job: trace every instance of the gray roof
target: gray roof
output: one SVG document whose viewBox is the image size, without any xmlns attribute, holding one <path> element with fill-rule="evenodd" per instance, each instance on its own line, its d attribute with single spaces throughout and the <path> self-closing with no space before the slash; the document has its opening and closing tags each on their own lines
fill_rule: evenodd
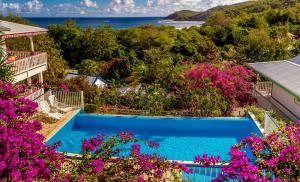
<svg viewBox="0 0 300 182">
<path fill-rule="evenodd" d="M 300 53 L 299 55 L 291 59 L 289 59 L 289 61 L 298 65 L 300 65 Z"/>
<path fill-rule="evenodd" d="M 296 57 L 288 60 L 278 61 L 267 62 L 249 63 L 248 66 L 253 69 L 267 78 L 271 80 L 298 98 L 300 98 L 300 54 Z"/>
<path fill-rule="evenodd" d="M 102 77 L 96 76 L 91 76 L 81 75 L 72 73 L 68 73 L 70 74 L 67 74 L 66 79 L 69 79 L 74 78 L 80 76 L 85 76 L 90 84 L 93 85 L 94 85 L 97 80 L 99 80 L 104 83 L 107 84 L 107 83 Z"/>
<path fill-rule="evenodd" d="M 36 35 L 46 33 L 49 31 L 47 29 L 33 26 L 25 25 L 1 20 L 0 23 L 0 31 L 1 31 L 4 38 L 15 37 L 21 36 Z"/>
</svg>

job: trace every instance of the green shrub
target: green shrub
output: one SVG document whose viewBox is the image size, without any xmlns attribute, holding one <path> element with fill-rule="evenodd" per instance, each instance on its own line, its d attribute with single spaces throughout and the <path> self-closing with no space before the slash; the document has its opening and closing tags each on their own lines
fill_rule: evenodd
<svg viewBox="0 0 300 182">
<path fill-rule="evenodd" d="M 254 105 L 250 106 L 249 106 L 246 108 L 248 112 L 250 112 L 254 114 L 257 121 L 263 126 L 264 126 L 264 124 L 265 110 L 262 108 L 258 107 Z"/>
<path fill-rule="evenodd" d="M 249 106 L 246 108 L 248 112 L 250 112 L 254 114 L 257 120 L 261 125 L 263 127 L 264 127 L 265 117 L 264 119 L 266 110 L 264 110 L 264 109 L 254 105 L 250 106 Z M 275 118 L 276 123 L 278 124 L 280 128 L 284 128 L 287 125 L 292 123 L 291 120 L 290 120 L 286 118 L 282 118 L 277 115 L 276 112 L 272 111 L 268 111 L 268 113 L 274 120 Z"/>
<path fill-rule="evenodd" d="M 97 105 L 95 104 L 86 104 L 84 110 L 86 113 L 92 113 L 96 112 L 97 109 Z"/>
</svg>

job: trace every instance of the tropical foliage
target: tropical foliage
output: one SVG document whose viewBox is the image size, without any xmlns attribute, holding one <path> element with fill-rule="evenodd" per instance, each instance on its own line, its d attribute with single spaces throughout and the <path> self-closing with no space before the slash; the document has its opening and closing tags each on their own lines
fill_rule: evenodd
<svg viewBox="0 0 300 182">
<path fill-rule="evenodd" d="M 12 80 L 12 76 L 13 74 L 11 70 L 11 66 L 7 64 L 6 65 L 6 60 L 4 52 L 2 48 L 2 43 L 0 43 L 0 70 L 0 76 L 1 80 L 5 80 L 7 81 Z"/>
<path fill-rule="evenodd" d="M 231 159 L 228 166 L 223 167 L 222 171 L 223 173 L 215 181 L 225 181 L 232 179 L 243 181 L 279 181 L 286 180 L 295 181 L 299 180 L 300 172 L 299 164 L 300 162 L 300 147 L 299 142 L 300 138 L 300 126 L 287 126 L 284 130 L 273 133 L 267 136 L 262 138 L 257 136 L 252 136 L 245 139 L 239 144 L 232 147 L 230 153 Z M 255 158 L 253 163 L 253 159 L 248 159 L 245 152 L 245 148 L 249 148 L 254 156 Z"/>
<path fill-rule="evenodd" d="M 254 102 L 255 101 L 251 94 L 252 86 L 256 78 L 253 72 L 242 66 L 233 66 L 229 64 L 218 65 L 204 64 L 199 64 L 194 68 L 188 71 L 187 74 L 188 79 L 190 79 L 190 90 L 205 93 L 211 93 L 208 89 L 216 89 L 223 97 L 228 102 L 228 106 L 227 110 L 229 111 L 235 107 L 245 106 Z M 201 104 L 199 108 L 203 105 Z"/>
<path fill-rule="evenodd" d="M 20 180 L 32 181 L 38 179 L 50 180 L 59 172 L 61 165 L 64 160 L 64 156 L 55 152 L 56 145 L 52 146 L 47 146 L 43 143 L 44 137 L 36 132 L 41 130 L 42 126 L 40 122 L 35 120 L 28 120 L 35 112 L 38 104 L 22 97 L 22 94 L 25 88 L 24 85 L 14 86 L 8 82 L 0 81 L 0 147 L 0 178 L 10 181 L 22 181 Z"/>
<path fill-rule="evenodd" d="M 58 44 L 62 51 L 64 57 L 68 62 L 71 67 L 82 64 L 86 66 L 87 62 L 85 60 L 93 60 L 93 69 L 84 73 L 95 74 L 95 70 L 99 70 L 96 73 L 109 80 L 123 84 L 152 83 L 161 84 L 164 88 L 180 79 L 180 70 L 185 69 L 183 63 L 214 63 L 226 60 L 241 64 L 249 62 L 281 60 L 292 57 L 300 52 L 299 42 L 300 32 L 299 18 L 300 6 L 296 1 L 290 2 L 283 0 L 273 0 L 269 1 L 257 1 L 225 7 L 224 9 L 218 8 L 209 14 L 204 25 L 200 27 L 193 27 L 188 29 L 178 30 L 172 27 L 147 25 L 120 30 L 112 30 L 111 27 L 104 27 L 83 29 L 77 26 L 75 22 L 68 22 L 64 25 L 53 25 L 49 26 L 50 35 Z M 91 66 L 92 61 L 88 62 Z"/>
<path fill-rule="evenodd" d="M 165 180 L 178 181 L 182 181 L 181 176 L 182 172 L 190 173 L 191 171 L 185 166 L 176 162 L 171 162 L 156 155 L 150 155 L 141 153 L 141 148 L 146 146 L 154 148 L 158 148 L 159 144 L 152 141 L 142 141 L 135 137 L 133 133 L 127 132 L 118 132 L 115 136 L 108 137 L 104 134 L 100 134 L 93 138 L 84 140 L 82 146 L 82 161 L 75 158 L 66 160 L 64 154 L 55 151 L 59 144 L 48 146 L 43 143 L 44 137 L 37 133 L 41 128 L 41 122 L 29 119 L 35 114 L 37 104 L 23 97 L 22 92 L 25 87 L 22 85 L 13 86 L 12 83 L 0 81 L 0 142 L 0 177 L 5 181 L 122 181 L 161 181 Z M 299 142 L 300 138 L 300 126 L 288 126 L 284 130 L 275 132 L 266 137 L 252 136 L 248 137 L 238 144 L 231 148 L 229 165 L 222 167 L 222 173 L 215 181 L 227 181 L 231 179 L 242 181 L 276 181 L 285 180 L 296 181 L 299 176 L 300 150 Z M 221 162 L 221 157 L 211 157 L 204 154 L 195 157 L 195 162 L 207 167 Z M 254 158 L 249 158 L 249 155 L 244 152 L 249 150 L 253 153 Z M 124 152 L 128 154 L 128 157 L 123 156 Z"/>
</svg>

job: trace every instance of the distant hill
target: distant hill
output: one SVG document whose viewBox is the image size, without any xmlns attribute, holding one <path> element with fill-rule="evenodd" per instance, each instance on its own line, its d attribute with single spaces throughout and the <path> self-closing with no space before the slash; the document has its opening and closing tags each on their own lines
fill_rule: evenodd
<svg viewBox="0 0 300 182">
<path fill-rule="evenodd" d="M 201 12 L 186 10 L 179 11 L 172 14 L 166 17 L 165 18 L 165 19 L 169 19 L 177 21 L 206 21 L 208 17 L 219 11 L 221 11 L 230 16 L 237 16 L 241 13 L 249 13 L 260 12 L 270 8 L 275 9 L 279 9 L 287 7 L 294 5 L 295 2 L 292 0 L 271 0 L 267 1 L 261 0 L 257 0 L 259 1 L 249 1 L 241 3 L 239 3 L 231 5 L 219 6 L 209 9 L 205 11 Z"/>
<path fill-rule="evenodd" d="M 172 14 L 166 17 L 165 19 L 170 19 L 179 21 L 183 21 L 190 20 L 191 17 L 196 16 L 200 13 L 199 12 L 188 10 L 181 10 L 183 11 L 179 11 Z"/>
</svg>

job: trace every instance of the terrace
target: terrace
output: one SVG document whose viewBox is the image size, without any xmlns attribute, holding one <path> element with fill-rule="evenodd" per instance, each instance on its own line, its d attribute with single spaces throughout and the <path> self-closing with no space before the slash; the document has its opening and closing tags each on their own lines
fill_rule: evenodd
<svg viewBox="0 0 300 182">
<path fill-rule="evenodd" d="M 20 24 L 4 21 L 0 21 L 0 30 L 2 33 L 2 40 L 4 43 L 3 50 L 7 50 L 4 53 L 7 59 L 7 64 L 11 65 L 14 76 L 14 83 L 16 83 L 27 79 L 28 85 L 31 85 L 31 77 L 38 74 L 39 82 L 43 84 L 43 71 L 47 71 L 47 54 L 44 52 L 38 52 L 34 50 L 33 36 L 39 35 L 47 33 L 47 29 L 31 26 Z M 8 50 L 7 45 L 7 39 L 14 38 L 18 37 L 27 37 L 30 42 L 30 50 L 26 51 L 20 51 Z"/>
<path fill-rule="evenodd" d="M 8 59 L 7 64 L 11 65 L 14 76 L 14 82 L 16 83 L 31 77 L 42 72 L 47 70 L 47 54 L 43 52 L 39 52 L 21 51 L 7 51 L 8 55 Z M 41 80 L 44 78 L 38 78 Z M 42 76 L 41 74 L 40 77 Z"/>
</svg>

